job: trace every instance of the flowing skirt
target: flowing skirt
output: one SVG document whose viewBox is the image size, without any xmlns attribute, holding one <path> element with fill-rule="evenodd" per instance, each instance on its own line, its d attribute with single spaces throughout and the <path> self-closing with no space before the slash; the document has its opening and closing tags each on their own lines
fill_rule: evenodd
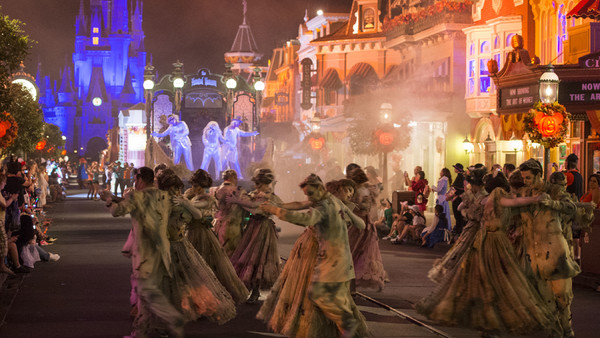
<svg viewBox="0 0 600 338">
<path fill-rule="evenodd" d="M 234 301 L 238 303 L 246 301 L 249 295 L 249 291 L 237 275 L 229 258 L 220 244 L 216 235 L 210 228 L 210 221 L 198 221 L 194 220 L 188 227 L 187 236 L 192 245 L 204 259 L 208 265 L 212 270 L 220 282 L 231 295 Z"/>
<path fill-rule="evenodd" d="M 277 233 L 275 227 L 275 223 L 269 218 L 256 215 L 250 218 L 245 232 L 240 242 L 231 257 L 231 261 L 238 276 L 247 287 L 251 288 L 258 283 L 261 289 L 269 289 L 276 282 L 281 270 L 277 242 Z"/>
<path fill-rule="evenodd" d="M 432 268 L 428 274 L 429 279 L 437 283 L 441 283 L 444 279 L 446 274 L 450 271 L 457 269 L 459 263 L 468 250 L 472 247 L 475 237 L 480 227 L 480 223 L 470 220 L 469 220 L 463 229 L 457 241 L 443 257 L 435 261 Z"/>
<path fill-rule="evenodd" d="M 365 287 L 375 289 L 381 291 L 387 278 L 387 274 L 384 269 L 379 246 L 379 240 L 375 226 L 369 222 L 364 230 L 359 230 L 352 226 L 349 229 L 349 237 L 350 245 L 354 266 L 356 278 L 356 287 Z"/>
<path fill-rule="evenodd" d="M 163 278 L 163 289 L 171 301 L 183 314 L 185 319 L 191 321 L 195 320 L 202 316 L 206 317 L 215 322 L 222 324 L 234 318 L 236 314 L 235 304 L 229 293 L 221 284 L 211 269 L 186 238 L 181 241 L 171 241 L 172 278 Z"/>
<path fill-rule="evenodd" d="M 294 246 L 280 276 L 257 314 L 257 318 L 266 322 L 273 332 L 292 337 L 339 337 L 339 332 L 334 322 L 326 318 L 322 311 L 310 300 L 309 293 L 318 251 L 318 246 L 313 227 L 308 229 L 299 237 Z M 353 301 L 351 307 L 355 317 L 360 324 L 356 336 L 361 337 L 369 336 L 365 318 L 359 311 L 356 305 Z"/>
<path fill-rule="evenodd" d="M 507 333 L 514 335 L 526 335 L 542 330 L 553 330 L 560 333 L 558 321 L 535 287 L 525 275 L 521 268 L 510 243 L 504 232 L 492 232 L 487 235 L 483 229 L 476 234 L 473 246 L 468 249 L 453 270 L 449 271 L 445 278 L 431 295 L 418 302 L 416 306 L 417 311 L 429 318 L 447 325 L 467 327 L 488 332 Z"/>
</svg>

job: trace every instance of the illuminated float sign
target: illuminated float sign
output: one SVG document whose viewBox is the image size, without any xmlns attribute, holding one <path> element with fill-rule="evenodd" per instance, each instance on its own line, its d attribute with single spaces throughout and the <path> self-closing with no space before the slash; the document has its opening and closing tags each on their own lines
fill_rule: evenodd
<svg viewBox="0 0 600 338">
<path fill-rule="evenodd" d="M 191 86 L 204 86 L 217 88 L 217 81 L 216 79 L 212 79 L 205 76 L 201 77 L 191 78 Z"/>
<path fill-rule="evenodd" d="M 500 109 L 508 109 L 523 108 L 527 110 L 536 102 L 539 101 L 539 84 L 533 84 L 531 85 L 525 85 L 512 87 L 500 88 L 498 91 L 498 100 Z"/>
</svg>

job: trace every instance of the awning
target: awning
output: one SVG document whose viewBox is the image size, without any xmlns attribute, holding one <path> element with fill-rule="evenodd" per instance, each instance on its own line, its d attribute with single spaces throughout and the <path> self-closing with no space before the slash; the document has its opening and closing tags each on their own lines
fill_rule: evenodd
<svg viewBox="0 0 600 338">
<path fill-rule="evenodd" d="M 567 18 L 573 17 L 578 18 L 591 18 L 596 19 L 600 18 L 600 0 L 582 0 L 567 14 Z"/>
<path fill-rule="evenodd" d="M 319 84 L 319 87 L 323 88 L 332 89 L 336 90 L 342 87 L 343 85 L 336 70 L 332 68 L 331 68 L 326 71 L 326 72 Z"/>
<path fill-rule="evenodd" d="M 374 77 L 378 80 L 378 77 L 375 71 L 372 66 L 366 63 L 360 63 L 356 64 L 350 71 L 347 77 L 348 78 L 355 76 L 366 78 Z"/>
</svg>

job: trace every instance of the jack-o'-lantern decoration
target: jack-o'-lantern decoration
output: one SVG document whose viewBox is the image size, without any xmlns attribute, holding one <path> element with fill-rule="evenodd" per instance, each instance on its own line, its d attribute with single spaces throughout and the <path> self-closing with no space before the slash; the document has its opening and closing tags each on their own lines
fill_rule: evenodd
<svg viewBox="0 0 600 338">
<path fill-rule="evenodd" d="M 388 146 L 392 144 L 394 140 L 394 137 L 392 133 L 386 132 L 381 132 L 379 135 L 379 142 L 381 145 Z"/>
<path fill-rule="evenodd" d="M 524 129 L 532 142 L 541 144 L 547 148 L 552 148 L 563 142 L 567 134 L 570 118 L 570 114 L 566 111 L 565 107 L 557 102 L 547 104 L 538 101 L 535 105 L 524 118 Z"/>
<path fill-rule="evenodd" d="M 312 149 L 315 150 L 321 150 L 325 144 L 325 140 L 323 136 L 311 136 L 309 139 L 309 143 Z"/>
<path fill-rule="evenodd" d="M 389 152 L 393 151 L 396 141 L 396 131 L 391 124 L 385 124 L 376 129 L 373 136 L 373 141 L 378 150 L 384 152 Z"/>
</svg>

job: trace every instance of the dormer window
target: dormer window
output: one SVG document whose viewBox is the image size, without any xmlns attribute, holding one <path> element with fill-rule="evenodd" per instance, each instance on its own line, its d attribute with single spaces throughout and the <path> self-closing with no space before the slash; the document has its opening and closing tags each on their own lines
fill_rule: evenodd
<svg viewBox="0 0 600 338">
<path fill-rule="evenodd" d="M 375 28 L 375 12 L 373 8 L 365 8 L 363 12 L 363 30 L 371 30 Z"/>
<path fill-rule="evenodd" d="M 92 40 L 93 45 L 98 45 L 99 41 L 99 38 L 97 37 L 93 37 Z"/>
<path fill-rule="evenodd" d="M 92 32 L 97 34 L 98 32 L 99 34 L 99 28 L 97 27 L 93 27 L 93 28 Z"/>
</svg>

